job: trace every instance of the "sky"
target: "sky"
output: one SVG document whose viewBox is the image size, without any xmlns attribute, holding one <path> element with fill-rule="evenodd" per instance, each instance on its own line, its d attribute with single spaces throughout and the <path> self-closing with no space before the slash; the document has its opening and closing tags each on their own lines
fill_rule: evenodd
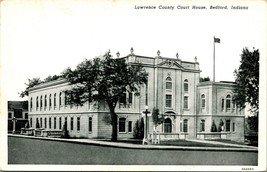
<svg viewBox="0 0 267 172">
<path fill-rule="evenodd" d="M 240 55 L 244 47 L 259 49 L 262 57 L 266 55 L 266 4 L 262 1 L 198 1 L 169 1 L 165 0 L 159 1 L 125 1 L 115 0 L 111 1 L 63 0 L 51 0 L 41 1 L 29 0 L 25 1 L 15 0 L 1 1 L 1 60 L 0 67 L 1 97 L 7 100 L 26 100 L 20 98 L 18 93 L 25 89 L 28 79 L 39 77 L 43 79 L 50 75 L 58 75 L 67 67 L 73 68 L 85 58 L 89 59 L 103 54 L 109 50 L 116 58 L 116 52 L 120 52 L 121 57 L 128 55 L 132 46 L 135 54 L 154 57 L 159 49 L 162 57 L 176 58 L 175 54 L 179 52 L 179 58 L 185 61 L 193 61 L 196 55 L 201 71 L 201 77 L 212 77 L 213 55 L 213 37 L 220 38 L 221 42 L 215 44 L 216 63 L 216 81 L 234 81 L 233 71 L 240 66 Z M 186 6 L 199 5 L 206 6 L 208 10 L 177 10 L 178 5 Z M 228 5 L 228 10 L 209 10 L 210 5 Z M 149 5 L 157 6 L 155 10 L 147 10 L 135 9 L 136 6 L 144 6 Z M 247 6 L 249 10 L 231 10 L 231 5 Z M 175 10 L 159 9 L 159 5 L 166 6 L 174 6 Z"/>
</svg>

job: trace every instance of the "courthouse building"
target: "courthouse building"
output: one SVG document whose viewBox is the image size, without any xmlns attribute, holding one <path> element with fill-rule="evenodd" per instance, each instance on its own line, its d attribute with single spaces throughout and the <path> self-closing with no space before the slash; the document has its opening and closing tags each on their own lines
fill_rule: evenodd
<svg viewBox="0 0 267 172">
<path fill-rule="evenodd" d="M 157 126 L 156 130 L 164 134 L 166 138 L 178 135 L 186 136 L 186 138 L 196 138 L 203 139 L 212 137 L 211 128 L 213 121 L 218 129 L 220 121 L 223 121 L 222 133 L 224 138 L 239 141 L 244 141 L 244 111 L 240 111 L 233 100 L 233 91 L 235 84 L 230 82 L 199 82 L 200 78 L 200 68 L 196 58 L 192 62 L 182 61 L 177 53 L 176 57 L 169 58 L 160 56 L 159 50 L 156 57 L 151 57 L 136 55 L 132 52 L 125 58 L 128 64 L 141 63 L 148 74 L 148 85 L 139 88 L 140 94 L 138 97 L 132 93 L 125 93 L 124 99 L 119 102 L 115 110 L 118 116 L 118 138 L 132 138 L 134 126 L 137 120 L 141 118 L 145 109 L 146 103 L 151 113 L 154 107 L 159 109 L 160 113 L 164 115 L 164 122 Z M 38 120 L 40 127 L 49 130 L 61 130 L 66 120 L 67 122 L 67 128 L 71 137 L 90 138 L 111 138 L 111 125 L 106 124 L 103 119 L 110 113 L 108 107 L 104 102 L 86 103 L 82 106 L 70 105 L 66 105 L 65 101 L 64 90 L 68 89 L 72 86 L 63 78 L 58 80 L 49 82 L 38 85 L 29 90 L 29 114 L 30 124 L 34 129 Z M 152 117 L 148 118 L 148 132 L 152 132 L 153 128 Z"/>
</svg>

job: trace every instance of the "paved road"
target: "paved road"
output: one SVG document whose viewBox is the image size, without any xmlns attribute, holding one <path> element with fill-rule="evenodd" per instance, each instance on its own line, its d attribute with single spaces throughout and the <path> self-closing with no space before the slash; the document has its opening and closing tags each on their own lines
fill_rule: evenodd
<svg viewBox="0 0 267 172">
<path fill-rule="evenodd" d="M 209 151 L 197 150 L 199 151 L 191 150 L 166 150 L 134 149 L 110 147 L 85 144 L 72 143 L 56 141 L 13 137 L 8 137 L 8 164 L 68 164 L 91 165 L 89 164 L 98 165 L 257 165 L 258 158 L 258 152 L 225 151 Z"/>
</svg>

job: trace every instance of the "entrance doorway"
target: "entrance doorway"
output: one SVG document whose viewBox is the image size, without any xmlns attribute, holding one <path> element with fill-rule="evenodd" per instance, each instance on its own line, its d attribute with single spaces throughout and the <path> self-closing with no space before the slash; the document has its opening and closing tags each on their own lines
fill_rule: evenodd
<svg viewBox="0 0 267 172">
<path fill-rule="evenodd" d="M 170 118 L 166 118 L 164 121 L 164 133 L 171 133 L 172 131 L 172 122 Z"/>
</svg>

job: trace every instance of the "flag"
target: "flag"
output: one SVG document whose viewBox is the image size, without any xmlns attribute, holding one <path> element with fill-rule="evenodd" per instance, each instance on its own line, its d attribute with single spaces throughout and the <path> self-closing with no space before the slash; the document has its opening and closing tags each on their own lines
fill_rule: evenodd
<svg viewBox="0 0 267 172">
<path fill-rule="evenodd" d="M 216 43 L 220 43 L 220 38 L 215 38 L 214 36 L 214 42 Z"/>
</svg>

